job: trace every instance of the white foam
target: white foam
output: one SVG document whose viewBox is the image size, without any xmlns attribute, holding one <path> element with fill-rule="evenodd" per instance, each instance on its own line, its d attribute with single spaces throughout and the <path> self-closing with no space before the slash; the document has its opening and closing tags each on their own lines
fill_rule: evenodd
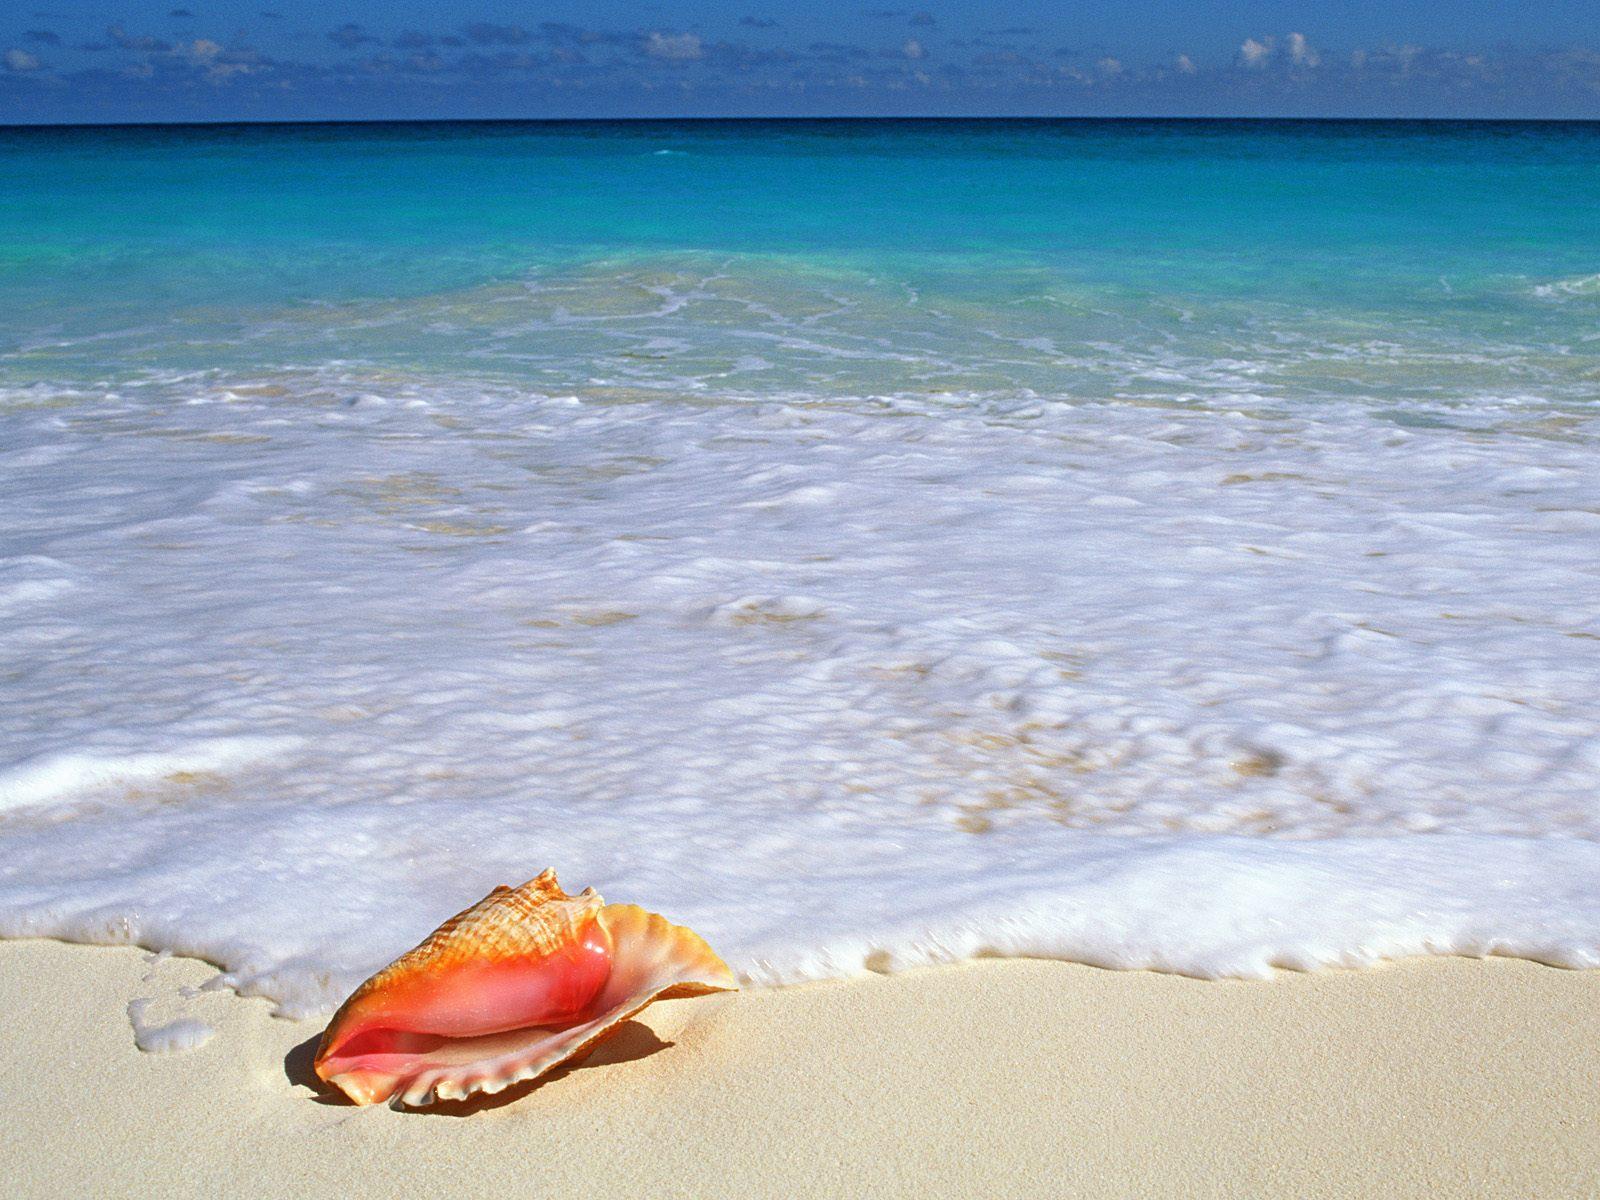
<svg viewBox="0 0 1600 1200">
<path fill-rule="evenodd" d="M 1571 277 L 1537 285 L 1532 290 L 1534 295 L 1547 299 L 1552 299 L 1573 296 L 1586 296 L 1600 294 L 1600 273 Z"/>
<path fill-rule="evenodd" d="M 182 1018 L 158 1025 L 145 1021 L 144 1014 L 152 999 L 134 999 L 127 1006 L 127 1014 L 134 1033 L 136 1048 L 147 1053 L 173 1053 L 197 1048 L 209 1042 L 217 1031 L 214 1026 L 194 1018 Z"/>
<path fill-rule="evenodd" d="M 1390 410 L 1335 404 L 1077 405 L 1030 396 L 682 402 L 608 390 L 546 397 L 497 386 L 369 380 L 332 372 L 253 389 L 251 380 L 187 380 L 75 401 L 85 409 L 0 408 L 9 444 L 63 449 L 0 475 L 0 575 L 10 587 L 68 578 L 72 587 L 30 592 L 0 631 L 0 748 L 0 933 L 140 943 L 221 963 L 233 984 L 301 1014 L 327 1010 L 361 975 L 491 888 L 556 865 L 566 883 L 653 906 L 702 930 L 750 981 L 776 982 L 997 951 L 1222 975 L 1424 952 L 1509 953 L 1592 966 L 1600 949 L 1599 583 L 1592 553 L 1600 495 L 1594 419 L 1527 403 Z M 226 389 L 230 404 L 186 403 Z"/>
<path fill-rule="evenodd" d="M 220 775 L 249 764 L 277 757 L 293 749 L 300 739 L 290 736 L 268 737 L 236 736 L 189 741 L 170 750 L 113 754 L 86 752 L 61 752 L 36 755 L 0 769 L 0 811 L 94 795 L 111 788 L 133 788 L 163 781 L 183 782 L 185 776 Z M 108 731 L 114 741 L 118 731 Z"/>
</svg>

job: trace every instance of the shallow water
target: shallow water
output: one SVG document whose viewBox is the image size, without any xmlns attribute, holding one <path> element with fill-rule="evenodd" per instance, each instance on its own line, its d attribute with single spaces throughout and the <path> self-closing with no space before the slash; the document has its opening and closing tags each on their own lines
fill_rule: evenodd
<svg viewBox="0 0 1600 1200">
<path fill-rule="evenodd" d="M 1577 965 L 1600 964 L 1600 413 L 1600 130 L 1585 125 L 868 122 L 0 132 L 15 172 L 0 197 L 0 931 L 125 941 L 210 957 L 241 987 L 310 1013 L 484 891 L 556 865 L 566 884 L 652 905 L 696 926 L 752 981 L 772 982 L 998 951 L 1226 975 L 1420 952 L 1514 953 Z"/>
</svg>

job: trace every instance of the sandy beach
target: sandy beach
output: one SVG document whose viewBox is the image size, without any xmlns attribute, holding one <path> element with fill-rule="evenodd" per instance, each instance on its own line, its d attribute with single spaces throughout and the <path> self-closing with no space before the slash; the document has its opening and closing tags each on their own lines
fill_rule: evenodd
<svg viewBox="0 0 1600 1200">
<path fill-rule="evenodd" d="M 655 1005 L 579 1067 L 484 1102 L 413 1112 L 354 1108 L 314 1088 L 308 1062 L 320 1024 L 273 1019 L 268 1003 L 214 991 L 183 1001 L 176 990 L 210 980 L 212 967 L 135 950 L 26 941 L 0 944 L 0 1007 L 8 1014 L 0 1061 L 10 1194 L 28 1197 L 98 1195 L 392 1196 L 398 1194 L 650 1196 L 1587 1196 L 1599 1189 L 1600 973 L 1554 969 L 1519 960 L 1412 959 L 1366 971 L 1283 974 L 1267 982 L 1214 982 L 1045 961 L 986 960 L 949 968 Z M 136 1050 L 125 1006 L 151 996 L 146 1023 L 192 1015 L 219 1029 L 197 1050 L 158 1055 Z"/>
<path fill-rule="evenodd" d="M 1451 84 L 1450 120 L 1344 120 L 1384 68 L 1426 79 L 1476 60 L 1392 30 L 1331 31 L 1223 13 L 1174 69 L 1171 13 L 1154 18 L 1166 67 L 1137 48 L 1070 66 L 1082 13 L 1004 36 L 1035 48 L 1051 107 L 1133 81 L 1238 88 L 1250 111 L 1327 78 L 1323 119 L 1188 119 L 1199 92 L 1144 119 L 1015 119 L 978 15 L 879 17 L 842 72 L 931 72 L 940 115 L 883 117 L 850 85 L 827 119 L 741 107 L 738 120 L 675 119 L 676 81 L 790 76 L 848 14 L 779 22 L 662 11 L 683 27 L 498 26 L 447 2 L 429 29 L 382 5 L 261 39 L 321 50 L 299 75 L 202 12 L 148 13 L 94 0 L 57 28 L 0 28 L 0 108 L 148 79 L 145 99 L 0 131 L 0 776 L 1 1179 L 22 1196 L 1257 1196 L 1600 1197 L 1600 403 L 1600 206 L 1600 123 L 1503 123 Z M 699 935 L 752 990 L 652 1007 L 580 1067 L 486 1102 L 427 1111 L 355 1110 L 311 1075 L 320 1017 L 454 912 L 552 867 L 566 889 L 644 908 Z M 577 104 L 585 70 L 651 81 L 633 104 L 564 121 L 533 110 L 403 108 L 400 120 L 150 124 L 163 98 L 291 97 L 408 76 L 388 55 L 426 49 L 429 87 L 549 69 Z M 495 1037 L 548 1012 L 495 968 L 438 987 L 438 1026 Z M 583 940 L 562 1014 L 632 975 Z M 1600 52 L 1541 66 L 1591 108 L 1600 96 Z M 354 1046 L 420 1045 L 406 1025 Z"/>
</svg>

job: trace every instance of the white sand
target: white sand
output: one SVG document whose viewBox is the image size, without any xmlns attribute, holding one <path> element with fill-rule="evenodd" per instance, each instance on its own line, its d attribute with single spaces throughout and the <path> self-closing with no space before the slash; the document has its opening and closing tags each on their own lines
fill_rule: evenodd
<svg viewBox="0 0 1600 1200">
<path fill-rule="evenodd" d="M 11 1196 L 887 1196 L 1594 1196 L 1600 1185 L 1600 972 L 1569 972 L 1511 960 L 1419 959 L 1376 969 L 1221 983 L 1035 961 L 991 961 L 862 981 L 662 1003 L 578 1069 L 481 1104 L 409 1113 L 331 1103 L 308 1086 L 309 1043 L 320 1027 L 271 1019 L 267 1004 L 218 993 L 178 1003 L 173 990 L 213 974 L 204 964 L 176 959 L 153 965 L 137 950 L 20 942 L 0 944 L 0 1087 L 6 1184 Z M 198 1050 L 162 1055 L 138 1052 L 124 1008 L 131 998 L 155 995 L 144 1022 L 198 1016 L 220 1031 Z"/>
</svg>

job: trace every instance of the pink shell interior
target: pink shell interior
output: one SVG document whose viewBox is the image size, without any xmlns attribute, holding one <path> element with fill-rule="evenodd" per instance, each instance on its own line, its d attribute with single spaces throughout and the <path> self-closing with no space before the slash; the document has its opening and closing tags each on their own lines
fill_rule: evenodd
<svg viewBox="0 0 1600 1200">
<path fill-rule="evenodd" d="M 518 1082 L 534 1078 L 596 1043 L 643 1007 L 666 994 L 684 995 L 735 988 L 731 972 L 697 935 L 635 905 L 607 905 L 597 916 L 612 941 L 610 968 L 583 1003 L 567 982 L 555 989 L 576 1008 L 556 1020 L 480 1034 L 448 1033 L 463 1026 L 462 1018 L 440 1021 L 438 1011 L 362 1030 L 331 1050 L 321 1065 L 322 1074 L 362 1104 L 384 1099 L 410 1106 L 462 1099 L 476 1092 L 495 1093 Z M 501 1022 L 496 1013 L 529 1013 L 530 996 L 549 994 L 551 976 L 570 979 L 571 963 L 553 969 L 544 963 L 516 972 L 481 973 L 445 990 L 458 1011 L 471 1009 L 470 1027 L 492 1029 Z"/>
</svg>

